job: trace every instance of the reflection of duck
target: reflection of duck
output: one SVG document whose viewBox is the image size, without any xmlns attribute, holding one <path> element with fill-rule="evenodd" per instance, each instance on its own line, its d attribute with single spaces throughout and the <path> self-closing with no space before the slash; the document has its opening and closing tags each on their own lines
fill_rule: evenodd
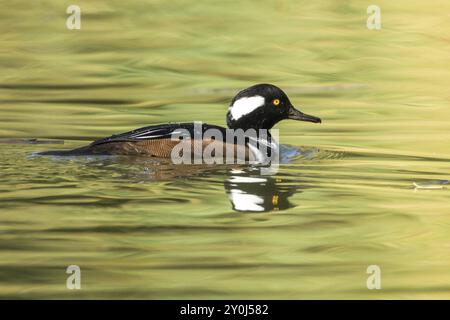
<svg viewBox="0 0 450 320">
<path fill-rule="evenodd" d="M 109 176 L 113 175 L 118 178 L 137 183 L 148 183 L 164 181 L 174 181 L 185 178 L 214 177 L 223 181 L 225 192 L 229 198 L 233 210 L 241 212 L 262 212 L 284 210 L 295 206 L 289 201 L 290 197 L 304 187 L 300 185 L 298 181 L 293 185 L 276 177 L 260 175 L 257 167 L 247 166 L 236 166 L 232 169 L 225 165 L 198 166 L 186 165 L 179 165 L 175 167 L 168 159 L 158 159 L 135 157 L 124 157 L 92 156 L 87 159 L 79 160 L 82 165 L 102 171 L 104 176 Z M 68 161 L 63 158 L 55 161 Z M 74 159 L 69 159 L 73 163 Z"/>
<path fill-rule="evenodd" d="M 234 210 L 245 212 L 260 212 L 276 210 L 284 210 L 295 206 L 289 202 L 289 198 L 297 191 L 298 187 L 290 185 L 284 185 L 280 179 L 275 178 L 268 176 L 264 176 L 252 175 L 243 171 L 237 170 L 231 170 L 228 179 L 224 182 L 225 190 L 232 204 Z"/>
</svg>

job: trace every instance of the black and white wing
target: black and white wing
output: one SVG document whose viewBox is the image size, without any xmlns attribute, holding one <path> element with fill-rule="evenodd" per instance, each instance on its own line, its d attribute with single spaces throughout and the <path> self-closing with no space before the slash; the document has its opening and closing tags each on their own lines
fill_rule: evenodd
<svg viewBox="0 0 450 320">
<path fill-rule="evenodd" d="M 170 138 L 174 136 L 179 137 L 186 137 L 188 136 L 193 138 L 197 133 L 200 137 L 205 130 L 213 128 L 225 132 L 225 128 L 217 126 L 198 123 L 170 123 L 168 124 L 164 124 L 149 126 L 137 129 L 124 133 L 115 135 L 97 140 L 91 143 L 91 146 L 93 146 L 113 142 L 128 142 L 148 140 Z"/>
</svg>

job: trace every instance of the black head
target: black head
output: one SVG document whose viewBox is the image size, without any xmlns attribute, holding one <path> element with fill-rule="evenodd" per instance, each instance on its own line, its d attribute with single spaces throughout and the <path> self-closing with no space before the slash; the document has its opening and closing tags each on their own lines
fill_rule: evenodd
<svg viewBox="0 0 450 320">
<path fill-rule="evenodd" d="M 321 123 L 321 119 L 316 117 L 305 114 L 301 112 L 294 107 L 285 93 L 279 88 L 270 84 L 258 84 L 241 91 L 235 96 L 231 102 L 227 115 L 227 124 L 229 128 L 236 129 L 240 128 L 246 130 L 250 128 L 255 129 L 271 129 L 277 123 L 282 120 L 287 119 L 306 121 L 317 123 Z"/>
</svg>

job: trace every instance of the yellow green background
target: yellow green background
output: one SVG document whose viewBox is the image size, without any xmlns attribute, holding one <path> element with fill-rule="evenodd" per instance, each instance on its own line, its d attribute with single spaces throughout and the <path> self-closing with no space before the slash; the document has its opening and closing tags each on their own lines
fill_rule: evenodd
<svg viewBox="0 0 450 320">
<path fill-rule="evenodd" d="M 449 179 L 450 141 L 450 3 L 446 1 L 223 1 L 54 1 L 15 1 L 3 4 L 0 17 L 0 138 L 65 139 L 65 145 L 0 144 L 0 298 L 134 298 L 157 299 L 200 298 L 335 299 L 450 298 L 450 191 L 436 181 Z M 155 176 L 147 161 L 78 158 L 56 159 L 31 156 L 31 152 L 80 146 L 93 139 L 155 123 L 199 120 L 224 126 L 228 103 L 238 90 L 263 81 L 282 87 L 297 107 L 324 120 L 321 125 L 288 121 L 279 124 L 281 143 L 316 151 L 312 157 L 300 156 L 281 166 L 273 192 L 283 189 L 295 190 L 289 198 L 292 208 L 261 213 L 244 213 L 233 210 L 224 189 L 228 168 L 209 168 L 206 172 L 182 174 L 177 167 L 165 167 Z M 82 290 L 66 290 L 66 266 L 79 264 L 82 274 Z M 366 289 L 366 267 L 375 264 L 382 268 L 382 290 Z M 73 3 L 81 7 L 81 30 L 66 29 L 66 8 Z M 368 30 L 366 8 L 373 3 L 381 8 L 381 30 Z"/>
</svg>

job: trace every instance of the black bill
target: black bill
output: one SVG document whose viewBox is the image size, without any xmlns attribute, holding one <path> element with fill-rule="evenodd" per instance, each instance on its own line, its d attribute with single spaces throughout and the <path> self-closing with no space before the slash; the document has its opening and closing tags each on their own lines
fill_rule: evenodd
<svg viewBox="0 0 450 320">
<path fill-rule="evenodd" d="M 321 123 L 321 119 L 317 117 L 303 113 L 296 109 L 294 108 L 296 107 L 291 106 L 289 110 L 288 118 L 291 119 L 295 120 L 306 121 L 316 123 Z"/>
</svg>

